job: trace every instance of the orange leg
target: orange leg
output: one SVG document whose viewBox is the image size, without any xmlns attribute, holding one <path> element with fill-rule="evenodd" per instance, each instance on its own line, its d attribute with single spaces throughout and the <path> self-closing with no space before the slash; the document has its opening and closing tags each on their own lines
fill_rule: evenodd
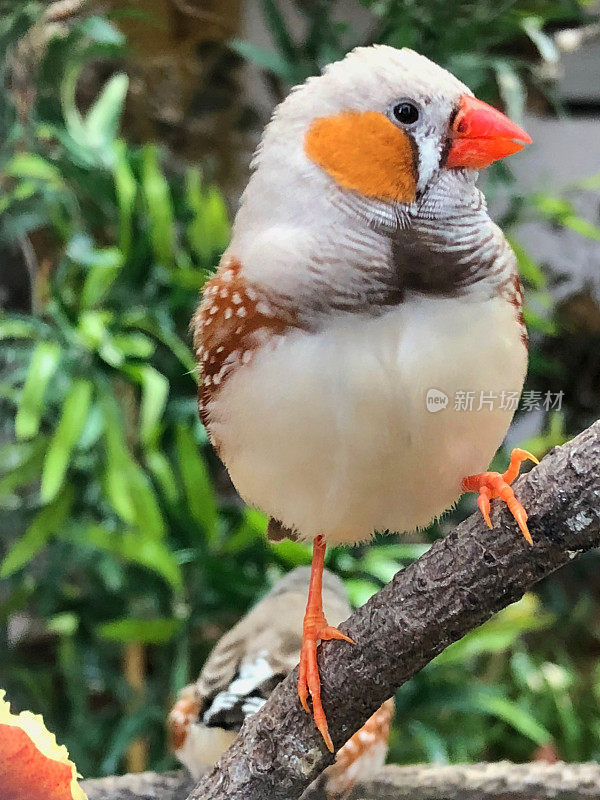
<svg viewBox="0 0 600 800">
<path fill-rule="evenodd" d="M 508 469 L 502 474 L 495 472 L 487 472 L 469 476 L 463 479 L 462 486 L 465 491 L 475 491 L 479 492 L 478 506 L 488 526 L 492 528 L 490 517 L 490 500 L 498 498 L 503 499 L 517 522 L 522 533 L 529 544 L 533 544 L 527 525 L 527 513 L 521 504 L 516 498 L 509 484 L 517 477 L 521 463 L 526 460 L 531 460 L 537 464 L 539 460 L 527 451 L 517 448 L 512 451 Z"/>
<path fill-rule="evenodd" d="M 304 617 L 302 643 L 298 681 L 298 693 L 302 706 L 307 712 L 311 713 L 307 700 L 310 693 L 312 700 L 312 713 L 316 725 L 330 751 L 334 751 L 333 745 L 328 729 L 327 721 L 321 702 L 321 687 L 317 661 L 317 641 L 322 640 L 338 639 L 353 643 L 353 641 L 334 627 L 329 626 L 323 612 L 322 599 L 322 578 L 326 545 L 322 536 L 317 536 L 313 543 L 313 555 L 307 605 Z"/>
</svg>

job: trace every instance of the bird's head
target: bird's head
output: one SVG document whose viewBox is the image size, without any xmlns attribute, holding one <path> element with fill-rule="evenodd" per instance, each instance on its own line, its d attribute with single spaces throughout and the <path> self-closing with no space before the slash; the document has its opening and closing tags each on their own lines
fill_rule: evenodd
<svg viewBox="0 0 600 800">
<path fill-rule="evenodd" d="M 309 80 L 293 92 L 279 108 L 266 135 L 259 161 L 271 151 L 284 172 L 297 159 L 304 159 L 327 175 L 339 189 L 375 201 L 394 204 L 411 204 L 446 170 L 462 170 L 474 182 L 477 170 L 519 150 L 532 139 L 498 110 L 475 98 L 470 90 L 450 73 L 414 51 L 383 46 L 357 48 L 344 59 L 329 66 L 321 76 Z M 309 176 L 306 168 L 300 172 L 306 180 Z"/>
</svg>

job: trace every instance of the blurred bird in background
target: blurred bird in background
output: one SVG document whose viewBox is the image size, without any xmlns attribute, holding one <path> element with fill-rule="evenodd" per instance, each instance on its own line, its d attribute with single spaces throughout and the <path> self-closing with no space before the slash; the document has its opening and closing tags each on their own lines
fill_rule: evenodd
<svg viewBox="0 0 600 800">
<path fill-rule="evenodd" d="M 233 742 L 246 718 L 260 709 L 277 684 L 281 682 L 298 663 L 302 644 L 301 629 L 310 569 L 301 566 L 288 574 L 219 641 L 208 658 L 197 681 L 182 690 L 168 718 L 169 736 L 174 753 L 196 779 L 209 769 Z M 393 700 L 388 700 L 337 753 L 336 762 L 326 770 L 320 781 L 326 796 L 332 800 L 346 796 L 356 782 L 367 780 L 384 764 L 387 752 L 389 731 L 394 709 Z M 351 611 L 343 584 L 334 574 L 323 570 L 323 605 L 328 617 L 336 624 L 347 618 Z"/>
<path fill-rule="evenodd" d="M 317 653 L 318 640 L 349 638 L 328 623 L 320 595 L 326 543 L 349 544 L 369 539 L 375 530 L 408 531 L 425 526 L 455 503 L 463 491 L 478 491 L 480 508 L 489 527 L 491 499 L 505 500 L 528 542 L 527 514 L 509 487 L 529 453 L 516 449 L 505 474 L 486 471 L 510 424 L 523 384 L 527 365 L 527 336 L 522 313 L 522 291 L 513 250 L 487 213 L 484 197 L 475 185 L 478 170 L 521 149 L 531 138 L 500 112 L 475 98 L 467 87 L 448 72 L 412 50 L 375 46 L 357 49 L 293 91 L 276 110 L 254 158 L 252 174 L 234 224 L 231 242 L 213 279 L 208 282 L 194 322 L 196 356 L 200 367 L 200 413 L 211 439 L 242 498 L 270 515 L 269 536 L 313 540 L 313 564 L 303 630 L 298 691 L 305 710 L 311 711 L 330 751 L 333 747 L 321 701 Z M 427 405 L 432 397 L 446 399 L 438 409 Z"/>
</svg>

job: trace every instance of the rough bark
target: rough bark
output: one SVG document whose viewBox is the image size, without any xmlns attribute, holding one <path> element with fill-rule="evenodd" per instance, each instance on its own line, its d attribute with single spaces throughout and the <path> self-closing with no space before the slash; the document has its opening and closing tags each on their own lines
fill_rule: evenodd
<svg viewBox="0 0 600 800">
<path fill-rule="evenodd" d="M 581 553 L 600 544 L 600 421 L 563 447 L 554 449 L 537 468 L 516 483 L 516 494 L 529 512 L 529 525 L 535 544 L 529 548 L 502 503 L 494 502 L 493 531 L 487 528 L 477 513 L 442 540 L 436 542 L 423 557 L 404 570 L 340 627 L 358 643 L 353 646 L 334 641 L 321 645 L 319 657 L 324 703 L 334 744 L 337 750 L 390 695 L 450 644 L 523 595 L 533 585 Z M 190 795 L 191 800 L 295 800 L 332 760 L 310 717 L 301 709 L 296 692 L 296 670 L 275 690 L 261 711 L 246 722 L 233 746 Z"/>
<path fill-rule="evenodd" d="M 149 772 L 82 781 L 81 785 L 89 800 L 182 800 L 194 785 L 194 780 L 186 770 L 178 770 L 173 772 L 159 773 Z"/>
<path fill-rule="evenodd" d="M 586 800 L 600 797 L 600 764 L 552 764 L 536 763 L 517 765 L 506 762 L 450 766 L 434 766 L 386 767 L 368 784 L 356 786 L 348 800 L 451 800 L 551 800 Z M 82 785 L 90 800 L 181 800 L 192 787 L 193 782 L 189 774 L 182 770 L 163 774 L 148 773 L 86 781 Z M 318 800 L 317 796 L 311 796 L 311 800 Z"/>
<path fill-rule="evenodd" d="M 506 762 L 466 765 L 442 766 L 386 767 L 368 785 L 355 788 L 348 800 L 547 800 L 579 800 L 583 798 L 600 798 L 600 768 L 598 764 L 531 763 L 518 765 Z"/>
</svg>

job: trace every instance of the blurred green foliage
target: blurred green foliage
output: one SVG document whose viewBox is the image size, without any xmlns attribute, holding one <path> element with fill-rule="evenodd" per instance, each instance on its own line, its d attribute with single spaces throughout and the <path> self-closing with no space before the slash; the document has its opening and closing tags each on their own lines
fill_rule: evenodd
<svg viewBox="0 0 600 800">
<path fill-rule="evenodd" d="M 211 645 L 280 573 L 310 560 L 309 548 L 291 541 L 272 546 L 264 538 L 265 518 L 239 504 L 209 447 L 196 410 L 194 368 L 187 329 L 200 290 L 228 241 L 228 213 L 221 193 L 195 168 L 179 166 L 155 145 L 135 146 L 122 138 L 119 126 L 129 84 L 125 73 L 112 74 L 92 104 L 83 111 L 75 98 L 79 76 L 92 59 L 121 56 L 127 43 L 106 17 L 90 16 L 48 41 L 23 110 L 10 77 L 12 59 L 38 22 L 40 3 L 11 3 L 0 23 L 0 49 L 9 55 L 0 64 L 0 246 L 35 240 L 45 259 L 38 264 L 34 313 L 0 315 L 0 682 L 15 707 L 42 713 L 84 775 L 109 774 L 123 768 L 127 746 L 139 735 L 149 740 L 149 768 L 170 766 L 162 723 L 175 692 L 196 674 Z M 600 723 L 593 709 L 600 698 L 600 674 L 595 662 L 599 632 L 591 627 L 590 599 L 584 592 L 575 613 L 567 590 L 548 584 L 450 648 L 398 693 L 398 712 L 391 757 L 403 761 L 449 761 L 507 757 L 527 760 L 538 746 L 551 743 L 563 757 L 574 760 L 600 757 Z M 401 2 L 364 2 L 374 16 L 370 39 L 418 48 L 450 67 L 485 97 L 500 92 L 507 103 L 521 103 L 536 60 L 520 55 L 523 42 L 531 42 L 544 58 L 552 56 L 546 22 L 581 19 L 581 5 L 574 2 Z M 306 39 L 294 42 L 274 0 L 262 0 L 276 48 L 271 54 L 237 41 L 234 46 L 286 84 L 299 81 L 345 51 L 357 37 L 330 17 L 336 3 L 302 3 L 307 19 Z M 359 604 L 429 546 L 378 538 L 372 547 L 332 550 L 328 565 L 343 576 L 353 602 Z M 596 228 L 584 228 L 565 199 L 511 195 L 508 173 L 497 172 L 495 183 L 509 189 L 507 226 L 529 214 L 596 238 Z M 545 274 L 515 242 L 528 290 L 528 319 L 538 339 L 559 336 Z M 131 646 L 141 647 L 145 661 L 144 691 L 136 691 L 126 680 L 122 654 Z M 546 434 L 530 445 L 539 455 L 566 435 L 562 416 L 554 414 Z M 556 368 L 537 345 L 533 352 L 534 379 Z M 583 584 L 593 570 L 588 561 L 576 566 Z M 424 541 L 441 532 L 436 524 Z"/>
<path fill-rule="evenodd" d="M 122 35 L 103 18 L 90 17 L 50 44 L 39 70 L 36 102 L 27 120 L 12 119 L 12 147 L 4 147 L 2 177 L 0 239 L 7 243 L 43 229 L 47 252 L 56 260 L 49 275 L 39 264 L 36 313 L 28 316 L 6 315 L 0 319 L 4 372 L 0 388 L 3 421 L 14 420 L 14 436 L 1 445 L 0 492 L 4 546 L 12 540 L 0 567 L 5 589 L 0 617 L 4 623 L 17 608 L 45 621 L 51 643 L 27 665 L 8 648 L 6 624 L 1 627 L 2 681 L 20 706 L 41 710 L 70 750 L 83 773 L 114 772 L 129 741 L 150 729 L 153 761 L 166 761 L 162 722 L 170 697 L 191 675 L 190 651 L 198 665 L 210 644 L 202 634 L 203 626 L 231 622 L 256 596 L 265 583 L 266 566 L 275 560 L 261 536 L 263 519 L 231 502 L 220 504 L 210 482 L 205 435 L 198 419 L 193 359 L 186 333 L 202 285 L 228 241 L 228 214 L 222 196 L 196 169 L 170 170 L 156 146 L 132 147 L 117 135 L 128 82 L 122 73 L 110 78 L 91 107 L 82 115 L 75 102 L 76 80 L 88 58 L 120 50 Z M 120 665 L 121 643 L 164 644 L 150 654 L 148 668 L 162 677 L 149 685 L 148 696 L 129 717 L 122 714 L 130 701 Z M 15 16 L 13 32 L 22 33 L 30 8 Z M 89 703 L 95 706 L 97 724 L 88 725 Z"/>
<path fill-rule="evenodd" d="M 306 20 L 304 35 L 298 40 L 291 35 L 280 0 L 259 0 L 274 46 L 273 50 L 236 40 L 232 45 L 240 54 L 257 64 L 284 86 L 290 86 L 318 73 L 331 61 L 340 59 L 352 47 L 377 43 L 414 49 L 445 67 L 462 80 L 481 98 L 492 99 L 500 96 L 511 116 L 518 118 L 522 115 L 528 87 L 543 85 L 540 75 L 540 63 L 555 64 L 560 57 L 553 39 L 547 32 L 548 26 L 584 24 L 587 3 L 576 0 L 463 0 L 448 2 L 433 0 L 360 0 L 360 4 L 370 12 L 371 17 L 366 34 L 358 35 L 347 22 L 339 22 L 340 0 L 310 0 L 294 4 Z"/>
</svg>

